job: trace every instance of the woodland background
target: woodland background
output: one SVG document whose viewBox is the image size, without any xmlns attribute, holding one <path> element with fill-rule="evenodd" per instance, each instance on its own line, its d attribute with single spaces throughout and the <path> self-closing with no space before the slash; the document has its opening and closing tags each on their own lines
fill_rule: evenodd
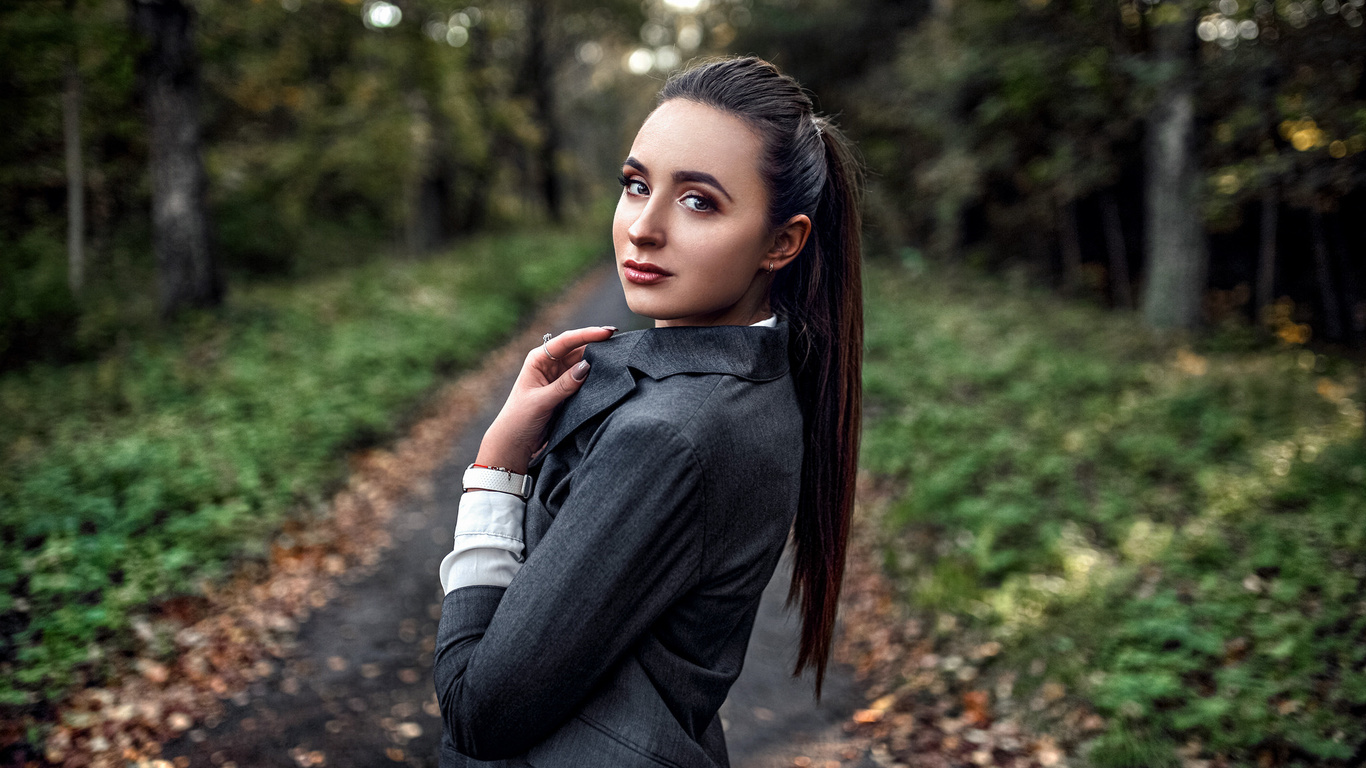
<svg viewBox="0 0 1366 768">
<path fill-rule="evenodd" d="M 157 609 L 257 561 L 283 521 L 317 512 L 344 472 L 346 454 L 390 440 L 442 378 L 467 367 L 529 309 L 605 252 L 617 163 L 666 73 L 698 56 L 732 52 L 763 54 L 802 81 L 858 142 L 868 165 L 867 234 L 870 265 L 869 470 L 891 487 L 884 548 L 907 605 L 1008 648 L 1028 649 L 1068 622 L 1119 629 L 1066 640 L 1060 673 L 1003 652 L 1001 666 L 1044 727 L 1070 701 L 1100 718 L 1067 742 L 1096 764 L 1359 764 L 1366 756 L 1366 543 L 1359 359 L 1366 336 L 1366 44 L 1362 0 L 642 0 L 444 3 L 433 0 L 17 0 L 0 14 L 0 574 L 0 697 L 7 744 L 40 744 L 71 693 L 121 674 L 140 656 L 175 657 L 156 629 Z M 1113 565 L 1104 581 L 1075 580 L 1078 559 Z"/>
</svg>

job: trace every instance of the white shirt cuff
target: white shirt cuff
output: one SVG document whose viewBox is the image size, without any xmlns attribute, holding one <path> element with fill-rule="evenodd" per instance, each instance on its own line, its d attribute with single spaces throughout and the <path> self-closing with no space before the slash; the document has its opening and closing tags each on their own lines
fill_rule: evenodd
<svg viewBox="0 0 1366 768">
<path fill-rule="evenodd" d="M 445 594 L 465 586 L 483 585 L 506 587 L 521 567 L 525 551 L 523 528 L 526 502 L 511 494 L 489 491 L 468 491 L 461 496 L 454 536 L 454 549 L 444 557 L 438 570 Z"/>
</svg>

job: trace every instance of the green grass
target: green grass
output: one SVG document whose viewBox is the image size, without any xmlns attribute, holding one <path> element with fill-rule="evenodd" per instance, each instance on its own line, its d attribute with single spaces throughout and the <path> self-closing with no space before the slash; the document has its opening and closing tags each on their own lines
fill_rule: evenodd
<svg viewBox="0 0 1366 768">
<path fill-rule="evenodd" d="M 1061 301 L 1044 292 L 934 269 L 917 277 L 893 265 L 876 265 L 868 278 L 867 428 L 862 456 L 865 469 L 896 480 L 900 491 L 887 516 L 888 564 L 916 609 L 958 615 L 963 625 L 1002 641 L 1009 650 L 992 663 L 1021 672 L 1016 692 L 1025 698 L 1046 682 L 1062 683 L 1070 696 L 1035 715 L 1042 730 L 1060 733 L 1063 710 L 1079 707 L 1101 714 L 1106 726 L 1078 748 L 1091 765 L 1116 766 L 1179 765 L 1178 750 L 1241 765 L 1357 765 L 1366 754 L 1366 453 L 1355 371 L 1349 365 L 1300 348 L 1275 347 L 1229 352 L 1223 336 L 1208 337 L 1191 348 L 1155 339 L 1130 317 Z"/>
<path fill-rule="evenodd" d="M 0 644 L 0 703 L 14 705 L 58 699 L 73 686 L 96 681 L 110 669 L 105 660 L 132 646 L 131 621 L 155 601 L 192 591 L 266 551 L 271 536 L 289 516 L 318 509 L 345 474 L 345 453 L 388 439 L 411 417 L 443 378 L 474 363 L 513 329 L 532 304 L 552 294 L 608 249 L 601 233 L 547 232 L 477 238 L 431 260 L 378 262 L 305 282 L 238 287 L 223 310 L 189 317 L 169 328 L 136 334 L 93 363 L 33 367 L 0 375 Z"/>
</svg>

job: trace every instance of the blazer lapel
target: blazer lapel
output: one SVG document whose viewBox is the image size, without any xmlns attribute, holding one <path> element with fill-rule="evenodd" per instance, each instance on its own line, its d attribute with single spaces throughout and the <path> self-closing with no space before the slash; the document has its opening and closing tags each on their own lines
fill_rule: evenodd
<svg viewBox="0 0 1366 768">
<path fill-rule="evenodd" d="M 787 344 L 788 330 L 786 323 L 780 322 L 776 328 L 754 328 L 739 326 L 660 328 L 624 333 L 586 347 L 585 356 L 592 367 L 583 387 L 563 404 L 557 418 L 551 424 L 546 445 L 532 460 L 531 467 L 537 467 L 546 455 L 586 422 L 628 396 L 636 386 L 635 370 L 656 380 L 682 373 L 721 373 L 753 381 L 769 381 L 788 374 Z"/>
<path fill-rule="evenodd" d="M 638 332 L 615 337 L 607 341 L 589 345 L 585 351 L 585 357 L 592 366 L 587 380 L 579 391 L 564 403 L 560 413 L 552 424 L 546 446 L 534 456 L 531 462 L 532 467 L 539 465 L 547 454 L 585 422 L 621 401 L 635 388 L 635 378 L 626 364 L 632 350 L 643 336 Z"/>
</svg>

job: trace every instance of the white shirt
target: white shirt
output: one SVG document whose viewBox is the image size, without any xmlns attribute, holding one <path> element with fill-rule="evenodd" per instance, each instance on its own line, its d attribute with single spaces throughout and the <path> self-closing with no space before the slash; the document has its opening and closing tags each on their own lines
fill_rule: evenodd
<svg viewBox="0 0 1366 768">
<path fill-rule="evenodd" d="M 463 493 L 459 504 L 452 551 L 444 557 L 439 567 L 439 576 L 445 593 L 467 586 L 482 585 L 507 587 L 525 559 L 523 531 L 526 502 L 515 495 L 493 491 L 474 490 Z M 776 315 L 751 325 L 755 327 L 777 327 Z"/>
</svg>

